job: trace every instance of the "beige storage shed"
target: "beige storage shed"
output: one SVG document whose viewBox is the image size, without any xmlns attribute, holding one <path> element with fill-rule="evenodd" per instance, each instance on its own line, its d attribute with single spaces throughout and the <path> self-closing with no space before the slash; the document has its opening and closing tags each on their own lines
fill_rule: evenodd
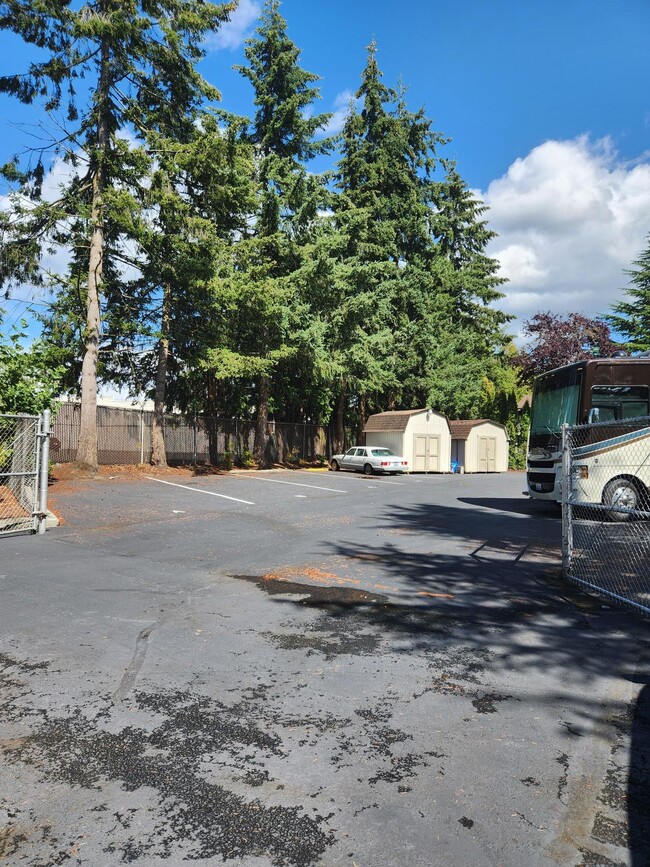
<svg viewBox="0 0 650 867">
<path fill-rule="evenodd" d="M 411 410 L 383 412 L 370 416 L 364 429 L 366 445 L 386 447 L 408 460 L 411 472 L 451 472 L 451 435 L 447 416 L 430 409 Z"/>
<path fill-rule="evenodd" d="M 451 458 L 452 464 L 457 463 L 466 473 L 489 472 L 504 472 L 508 471 L 509 440 L 506 428 L 502 424 L 486 419 L 477 420 L 451 420 L 449 424 L 451 431 L 452 445 Z"/>
</svg>

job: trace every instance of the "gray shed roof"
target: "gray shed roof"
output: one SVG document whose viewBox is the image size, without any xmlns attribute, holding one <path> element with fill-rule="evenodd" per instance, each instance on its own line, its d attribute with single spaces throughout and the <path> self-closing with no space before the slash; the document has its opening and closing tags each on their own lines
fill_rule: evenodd
<svg viewBox="0 0 650 867">
<path fill-rule="evenodd" d="M 423 413 L 432 412 L 436 415 L 446 418 L 444 414 L 433 411 L 427 408 L 418 409 L 395 411 L 389 411 L 372 415 L 368 419 L 364 429 L 364 433 L 392 431 L 397 432 L 404 432 L 411 417 Z"/>
</svg>

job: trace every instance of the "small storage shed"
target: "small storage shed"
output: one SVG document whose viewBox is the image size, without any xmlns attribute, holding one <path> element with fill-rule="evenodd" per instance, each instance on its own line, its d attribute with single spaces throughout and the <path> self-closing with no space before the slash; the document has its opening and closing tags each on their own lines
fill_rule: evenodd
<svg viewBox="0 0 650 867">
<path fill-rule="evenodd" d="M 449 422 L 452 441 L 451 461 L 464 468 L 464 472 L 468 473 L 487 472 L 506 472 L 508 468 L 509 440 L 506 428 L 502 424 L 486 419 L 477 420 L 453 420 Z"/>
<path fill-rule="evenodd" d="M 366 445 L 386 447 L 408 460 L 411 472 L 449 472 L 451 467 L 451 435 L 447 416 L 430 409 L 411 410 L 383 412 L 370 416 L 364 429 Z"/>
</svg>

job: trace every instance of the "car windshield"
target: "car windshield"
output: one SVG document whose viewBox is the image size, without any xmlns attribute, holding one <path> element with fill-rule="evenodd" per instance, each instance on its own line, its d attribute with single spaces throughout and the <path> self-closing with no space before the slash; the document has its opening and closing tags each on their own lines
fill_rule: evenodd
<svg viewBox="0 0 650 867">
<path fill-rule="evenodd" d="M 386 448 L 374 448 L 370 450 L 373 456 L 393 456 L 394 454 L 390 449 Z"/>
</svg>

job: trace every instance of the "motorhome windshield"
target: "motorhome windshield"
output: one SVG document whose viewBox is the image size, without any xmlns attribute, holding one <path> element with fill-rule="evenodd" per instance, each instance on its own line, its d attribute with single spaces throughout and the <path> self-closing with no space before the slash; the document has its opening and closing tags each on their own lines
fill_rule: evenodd
<svg viewBox="0 0 650 867">
<path fill-rule="evenodd" d="M 580 371 L 573 370 L 570 375 L 561 377 L 555 376 L 541 377 L 536 382 L 533 394 L 531 421 L 531 435 L 552 434 L 559 434 L 563 424 L 576 424 L 578 420 L 578 413 L 580 398 Z"/>
</svg>

